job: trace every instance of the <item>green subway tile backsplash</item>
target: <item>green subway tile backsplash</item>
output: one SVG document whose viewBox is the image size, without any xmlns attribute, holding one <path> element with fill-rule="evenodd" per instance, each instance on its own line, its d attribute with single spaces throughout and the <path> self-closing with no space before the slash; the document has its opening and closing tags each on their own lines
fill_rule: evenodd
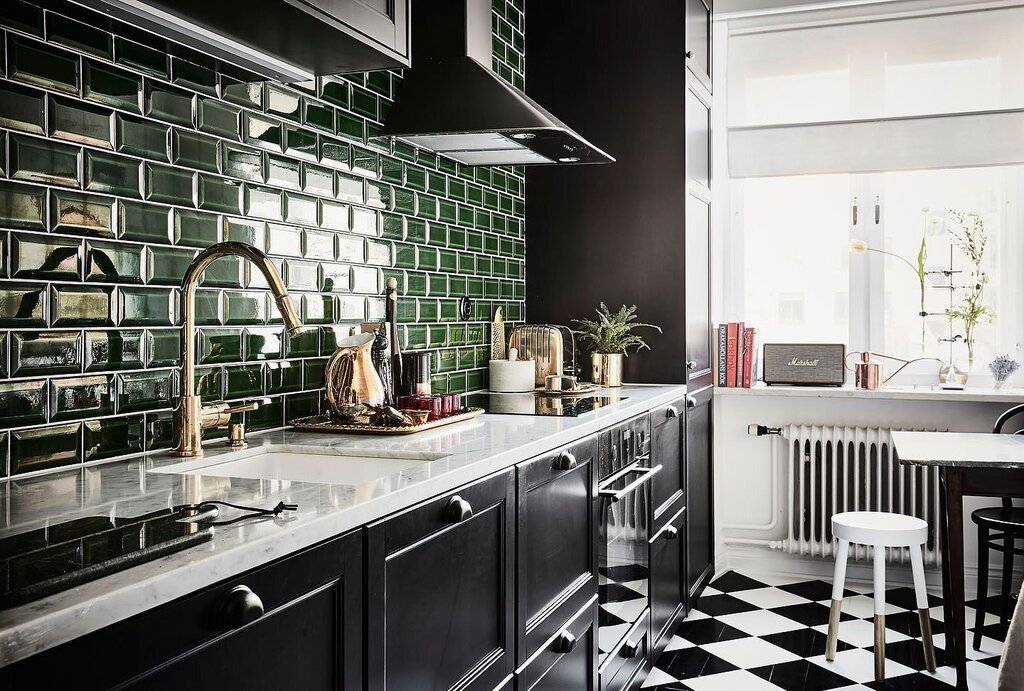
<svg viewBox="0 0 1024 691">
<path fill-rule="evenodd" d="M 270 402 L 243 418 L 251 430 L 272 429 L 293 418 L 322 411 L 323 368 L 336 343 L 364 320 L 383 319 L 385 278 L 400 280 L 399 338 L 405 350 L 433 349 L 435 388 L 465 391 L 485 388 L 490 316 L 501 305 L 510 323 L 525 317 L 524 173 L 521 168 L 468 168 L 435 153 L 378 136 L 402 76 L 388 71 L 323 78 L 296 86 L 262 81 L 230 66 L 221 71 L 156 39 L 147 45 L 140 32 L 111 33 L 109 22 L 90 25 L 22 0 L 8 0 L 0 18 L 0 476 L 53 470 L 171 445 L 170 409 L 180 389 L 180 281 L 196 252 L 223 240 L 245 241 L 266 251 L 280 271 L 309 330 L 287 337 L 262 275 L 237 259 L 222 259 L 210 266 L 196 296 L 201 394 L 205 400 L 268 397 Z M 495 0 L 493 68 L 522 85 L 522 0 Z M 469 322 L 460 318 L 459 299 L 466 295 L 475 302 Z"/>
</svg>

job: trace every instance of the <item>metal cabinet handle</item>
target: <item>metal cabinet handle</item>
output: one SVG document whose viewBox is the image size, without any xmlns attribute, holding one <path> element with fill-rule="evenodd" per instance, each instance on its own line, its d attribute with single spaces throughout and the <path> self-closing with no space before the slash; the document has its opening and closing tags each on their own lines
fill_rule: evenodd
<svg viewBox="0 0 1024 691">
<path fill-rule="evenodd" d="M 688 396 L 686 399 L 686 405 L 688 409 L 693 409 L 697 407 L 697 402 L 696 398 L 692 396 Z"/>
<path fill-rule="evenodd" d="M 668 526 L 661 532 L 665 539 L 671 540 L 675 540 L 678 536 L 679 530 L 673 526 Z"/>
<path fill-rule="evenodd" d="M 555 640 L 553 648 L 554 652 L 561 654 L 566 654 L 572 652 L 575 648 L 577 644 L 577 638 L 568 630 L 563 630 Z"/>
<path fill-rule="evenodd" d="M 260 618 L 265 612 L 262 601 L 251 589 L 244 585 L 240 585 L 233 588 L 220 597 L 215 606 L 214 621 L 215 627 L 219 630 L 230 630 L 240 628 Z"/>
<path fill-rule="evenodd" d="M 636 657 L 640 649 L 641 641 L 636 641 L 628 640 L 622 645 L 621 652 L 622 657 L 629 659 Z"/>
<path fill-rule="evenodd" d="M 473 510 L 471 504 L 457 495 L 450 498 L 443 512 L 444 521 L 452 523 L 459 523 L 464 521 L 473 516 Z"/>
<path fill-rule="evenodd" d="M 564 451 L 559 454 L 555 461 L 554 466 L 556 470 L 563 471 L 570 470 L 577 467 L 578 463 L 577 458 L 570 452 Z"/>
<path fill-rule="evenodd" d="M 628 471 L 631 473 L 636 472 L 639 476 L 638 478 L 621 489 L 617 490 L 599 488 L 598 495 L 607 498 L 612 502 L 616 502 L 642 485 L 650 480 L 661 471 L 663 466 L 658 465 L 651 468 L 645 468 L 639 467 Z"/>
<path fill-rule="evenodd" d="M 678 417 L 679 413 L 678 409 L 674 406 L 670 405 L 666 409 L 666 418 L 672 419 Z"/>
</svg>

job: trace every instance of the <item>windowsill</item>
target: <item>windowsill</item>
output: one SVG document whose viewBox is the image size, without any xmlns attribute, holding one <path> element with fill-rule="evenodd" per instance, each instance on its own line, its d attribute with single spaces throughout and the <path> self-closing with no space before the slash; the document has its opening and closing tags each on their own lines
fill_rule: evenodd
<svg viewBox="0 0 1024 691">
<path fill-rule="evenodd" d="M 752 388 L 737 388 L 715 387 L 715 395 L 736 396 L 772 396 L 840 399 L 877 399 L 954 402 L 992 402 L 1003 403 L 1024 402 L 1024 388 L 1010 388 L 995 390 L 978 387 L 961 390 L 940 390 L 931 386 L 888 386 L 875 390 L 858 389 L 852 386 L 835 387 L 768 385 L 762 383 Z"/>
</svg>

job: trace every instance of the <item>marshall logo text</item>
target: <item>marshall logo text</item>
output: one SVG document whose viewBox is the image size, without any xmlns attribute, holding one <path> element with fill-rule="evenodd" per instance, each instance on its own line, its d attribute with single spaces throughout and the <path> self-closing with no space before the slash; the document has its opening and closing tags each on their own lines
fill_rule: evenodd
<svg viewBox="0 0 1024 691">
<path fill-rule="evenodd" d="M 819 363 L 819 359 L 808 359 L 797 357 L 793 357 L 788 363 L 789 366 L 800 367 L 817 367 Z"/>
</svg>

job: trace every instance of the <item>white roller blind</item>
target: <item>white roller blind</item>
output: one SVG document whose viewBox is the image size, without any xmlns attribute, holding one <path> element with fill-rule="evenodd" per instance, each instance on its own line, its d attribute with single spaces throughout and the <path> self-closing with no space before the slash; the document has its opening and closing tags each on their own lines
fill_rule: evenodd
<svg viewBox="0 0 1024 691">
<path fill-rule="evenodd" d="M 748 30 L 730 25 L 726 62 L 729 175 L 735 177 L 944 168 L 1024 163 L 1024 8 L 1014 7 L 857 22 Z"/>
</svg>

